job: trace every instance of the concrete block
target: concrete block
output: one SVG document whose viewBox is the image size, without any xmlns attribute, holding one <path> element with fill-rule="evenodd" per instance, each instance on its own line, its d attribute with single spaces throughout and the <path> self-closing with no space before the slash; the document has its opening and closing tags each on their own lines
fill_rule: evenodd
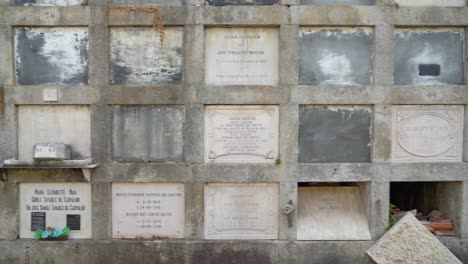
<svg viewBox="0 0 468 264">
<path fill-rule="evenodd" d="M 149 85 L 172 84 L 179 84 L 182 80 L 183 27 L 175 27 L 165 28 L 163 37 L 156 28 L 115 28 L 111 29 L 111 83 L 121 85 Z M 163 43 L 160 42 L 160 38 L 163 38 Z"/>
<path fill-rule="evenodd" d="M 372 72 L 373 34 L 372 29 L 364 28 L 313 28 L 308 27 L 300 29 L 299 83 L 303 85 L 325 84 L 344 85 L 366 85 L 372 83 Z"/>
<path fill-rule="evenodd" d="M 77 6 L 86 5 L 86 0 L 12 0 L 12 5 L 17 6 Z"/>
<path fill-rule="evenodd" d="M 463 42 L 464 34 L 459 30 L 454 29 L 448 30 L 434 30 L 426 29 L 422 30 L 406 29 L 402 29 L 395 32 L 394 59 L 394 74 L 395 84 L 404 85 L 439 85 L 443 84 L 456 85 L 460 85 L 464 83 L 463 48 Z"/>
<path fill-rule="evenodd" d="M 374 5 L 374 0 L 301 0 L 301 4 L 304 5 Z"/>
<path fill-rule="evenodd" d="M 369 162 L 370 158 L 370 145 L 371 111 L 369 107 L 353 106 L 325 106 L 321 107 L 309 106 L 300 106 L 299 129 L 299 162 L 305 163 L 328 162 Z"/>
<path fill-rule="evenodd" d="M 184 106 L 115 106 L 113 109 L 113 128 L 112 132 L 113 158 L 119 161 L 178 161 L 183 160 L 183 140 Z"/>
<path fill-rule="evenodd" d="M 15 49 L 16 71 L 17 82 L 22 85 L 55 85 L 59 84 L 78 85 L 88 84 L 88 31 L 86 28 L 42 27 L 35 28 L 25 27 L 16 28 L 15 35 Z"/>
</svg>

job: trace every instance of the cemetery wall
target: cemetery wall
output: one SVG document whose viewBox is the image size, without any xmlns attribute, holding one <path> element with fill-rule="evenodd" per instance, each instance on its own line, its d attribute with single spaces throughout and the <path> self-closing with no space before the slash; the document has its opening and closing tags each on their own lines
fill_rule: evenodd
<svg viewBox="0 0 468 264">
<path fill-rule="evenodd" d="M 468 262 L 468 73 L 466 44 L 468 40 L 468 10 L 465 1 L 437 1 L 438 7 L 427 6 L 435 1 L 417 1 L 421 6 L 405 6 L 409 1 L 353 1 L 351 6 L 323 6 L 323 1 L 306 0 L 252 1 L 140 1 L 136 4 L 159 4 L 165 38 L 160 42 L 158 28 L 153 28 L 154 14 L 106 7 L 115 4 L 133 5 L 127 0 L 57 1 L 65 6 L 50 6 L 49 0 L 19 1 L 0 0 L 0 147 L 0 159 L 31 159 L 32 141 L 61 139 L 72 145 L 72 157 L 79 159 L 91 158 L 97 168 L 0 168 L 0 263 L 32 263 L 49 255 L 59 263 L 372 263 L 364 252 L 383 234 L 388 223 L 391 182 L 445 182 L 439 201 L 455 218 L 457 236 L 439 238 L 461 261 Z M 321 184 L 358 186 L 369 239 L 299 240 L 299 189 Z M 22 188 L 35 183 L 68 190 L 73 182 L 91 186 L 82 217 L 90 217 L 86 232 L 67 241 L 42 242 L 30 238 L 31 231 L 21 223 L 25 208 L 19 201 L 29 196 Z M 167 184 L 179 199 L 163 199 L 173 206 L 171 213 L 181 215 L 158 238 L 134 231 L 126 221 L 118 222 L 116 185 L 133 190 L 133 184 Z M 251 143 L 236 144 L 213 132 L 223 133 L 244 119 L 259 129 Z M 249 231 L 239 222 L 223 222 L 216 214 L 230 214 L 237 210 L 264 213 L 261 220 L 249 222 Z M 430 128 L 440 134 L 424 134 L 433 144 L 421 140 L 414 127 L 424 128 L 424 124 L 435 124 Z M 225 40 L 227 35 L 256 38 L 245 48 L 246 40 L 235 39 Z M 290 202 L 296 208 L 288 216 L 281 211 Z M 217 199 L 232 206 L 218 209 Z M 244 59 L 250 60 L 241 67 L 232 61 Z M 439 43 L 425 49 L 425 40 Z M 228 53 L 240 48 L 247 54 Z M 239 184 L 252 188 L 240 191 Z M 36 61 L 42 61 L 41 67 L 35 67 Z M 228 186 L 227 191 L 215 186 Z"/>
</svg>

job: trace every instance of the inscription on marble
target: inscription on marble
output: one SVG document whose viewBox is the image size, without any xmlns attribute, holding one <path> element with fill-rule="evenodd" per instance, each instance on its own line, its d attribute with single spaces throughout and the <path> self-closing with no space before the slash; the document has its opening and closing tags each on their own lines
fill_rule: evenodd
<svg viewBox="0 0 468 264">
<path fill-rule="evenodd" d="M 207 28 L 205 34 L 205 82 L 209 85 L 274 85 L 278 84 L 278 78 L 279 68 L 278 64 L 279 42 L 279 36 L 278 29 L 270 28 Z"/>
<path fill-rule="evenodd" d="M 157 238 L 184 238 L 184 184 L 172 183 L 115 183 L 112 185 L 113 227 L 113 238 L 142 238 L 146 239 Z"/>
<path fill-rule="evenodd" d="M 278 188 L 277 184 L 256 183 L 214 183 L 205 185 L 205 238 L 210 239 L 278 239 Z"/>
<path fill-rule="evenodd" d="M 462 158 L 463 116 L 463 106 L 443 105 L 413 106 L 394 106 L 393 111 L 393 126 L 392 155 L 393 161 L 402 162 L 435 162 L 439 161 L 444 162 L 460 162 Z"/>
<path fill-rule="evenodd" d="M 92 230 L 91 225 L 91 185 L 86 183 L 20 183 L 20 238 L 33 238 L 36 229 L 50 226 L 54 228 L 64 228 L 69 222 L 68 215 L 78 215 L 81 220 L 79 230 L 71 229 L 70 238 L 91 238 L 91 234 Z"/>
<path fill-rule="evenodd" d="M 210 163 L 274 163 L 278 155 L 278 127 L 279 111 L 278 106 L 269 106 L 225 105 L 223 106 L 206 106 L 205 111 L 205 162 Z"/>
</svg>

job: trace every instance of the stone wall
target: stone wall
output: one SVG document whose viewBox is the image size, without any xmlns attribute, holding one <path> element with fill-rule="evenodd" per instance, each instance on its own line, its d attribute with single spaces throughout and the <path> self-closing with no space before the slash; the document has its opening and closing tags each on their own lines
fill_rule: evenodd
<svg viewBox="0 0 468 264">
<path fill-rule="evenodd" d="M 434 1 L 418 1 L 418 6 L 405 6 L 411 1 L 333 1 L 344 6 L 323 6 L 324 1 L 208 1 L 196 0 L 174 1 L 150 0 L 136 3 L 160 4 L 165 37 L 161 45 L 153 14 L 116 9 L 108 10 L 107 5 L 134 3 L 126 0 L 50 1 L 20 1 L 0 0 L 0 93 L 3 103 L 0 113 L 0 161 L 32 155 L 25 140 L 62 131 L 72 131 L 77 158 L 91 157 L 99 166 L 91 171 L 91 239 L 73 238 L 65 242 L 43 242 L 21 237 L 21 183 L 86 183 L 82 169 L 59 168 L 51 169 L 0 169 L 0 263 L 32 263 L 49 255 L 59 263 L 372 263 L 364 253 L 384 232 L 387 225 L 391 182 L 444 182 L 440 204 L 449 207 L 459 236 L 439 239 L 463 262 L 468 262 L 468 88 L 467 48 L 468 9 L 463 1 L 437 1 L 437 7 L 430 6 Z M 372 241 L 338 241 L 297 240 L 297 210 L 287 216 L 280 211 L 290 201 L 297 209 L 299 184 L 332 186 L 337 184 L 359 186 Z M 184 238 L 121 239 L 113 233 L 113 183 L 180 183 L 184 192 Z M 277 186 L 276 233 L 267 240 L 239 240 L 233 235 L 224 240 L 217 240 L 222 234 L 207 236 L 205 204 L 207 185 L 259 183 Z M 226 105 L 247 105 L 277 109 L 277 138 L 270 141 L 279 149 L 259 152 L 254 163 L 215 162 L 207 151 L 205 132 L 207 108 Z M 258 54 L 257 65 L 231 70 L 239 75 L 224 85 L 213 72 L 221 69 L 205 62 L 222 54 L 224 46 L 209 39 L 217 37 L 216 31 L 257 32 L 267 40 L 258 47 L 265 49 L 268 56 Z M 398 105 L 414 105 L 419 111 L 416 123 L 435 122 L 443 133 L 450 126 L 450 140 L 428 149 L 409 131 L 404 138 L 395 138 L 395 129 L 412 129 L 394 118 L 397 111 L 406 108 Z M 62 111 L 53 109 L 78 110 L 70 119 L 61 117 Z M 402 150 L 396 150 L 395 140 L 407 141 Z M 433 50 L 424 49 L 425 41 L 435 41 Z M 324 120 L 330 121 L 331 127 L 318 125 Z M 210 55 L 206 47 L 219 52 Z M 325 155 L 313 151 L 322 147 Z"/>
</svg>

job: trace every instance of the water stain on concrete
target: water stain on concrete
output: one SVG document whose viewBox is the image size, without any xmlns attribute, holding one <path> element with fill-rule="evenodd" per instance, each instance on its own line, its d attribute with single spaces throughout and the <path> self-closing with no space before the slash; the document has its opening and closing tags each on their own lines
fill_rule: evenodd
<svg viewBox="0 0 468 264">
<path fill-rule="evenodd" d="M 17 82 L 22 85 L 55 85 L 59 84 L 80 85 L 88 84 L 88 33 L 86 28 L 31 28 L 25 27 L 16 29 L 15 38 L 15 50 L 16 72 Z"/>
</svg>

